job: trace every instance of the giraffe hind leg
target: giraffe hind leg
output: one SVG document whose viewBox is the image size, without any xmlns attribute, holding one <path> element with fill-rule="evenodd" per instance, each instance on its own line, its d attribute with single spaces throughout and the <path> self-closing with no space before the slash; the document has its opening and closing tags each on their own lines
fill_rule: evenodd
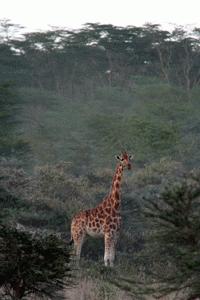
<svg viewBox="0 0 200 300">
<path fill-rule="evenodd" d="M 77 261 L 81 260 L 80 259 L 82 247 L 85 239 L 85 233 L 83 233 L 79 234 L 75 239 L 74 237 L 74 246 L 76 258 Z"/>
</svg>

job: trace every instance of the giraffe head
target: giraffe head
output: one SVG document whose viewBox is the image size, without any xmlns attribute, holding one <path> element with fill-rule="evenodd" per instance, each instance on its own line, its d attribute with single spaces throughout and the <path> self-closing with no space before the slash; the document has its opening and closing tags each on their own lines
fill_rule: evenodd
<svg viewBox="0 0 200 300">
<path fill-rule="evenodd" d="M 127 152 L 123 152 L 120 156 L 116 156 L 116 157 L 120 162 L 120 163 L 123 167 L 127 167 L 130 171 L 131 167 L 131 161 L 133 157 L 132 155 L 128 155 Z"/>
</svg>

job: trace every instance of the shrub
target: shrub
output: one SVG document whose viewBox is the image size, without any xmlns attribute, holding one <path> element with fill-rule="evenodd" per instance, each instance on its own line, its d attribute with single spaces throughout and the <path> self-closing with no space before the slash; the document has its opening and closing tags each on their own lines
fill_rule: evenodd
<svg viewBox="0 0 200 300">
<path fill-rule="evenodd" d="M 69 284 L 70 269 L 69 266 L 69 253 L 65 243 L 60 239 L 54 235 L 41 236 L 37 235 L 34 236 L 28 233 L 18 231 L 18 230 L 1 225 L 0 228 L 0 259 L 1 263 L 0 276 L 0 285 L 3 289 L 4 296 L 10 296 L 11 299 L 21 299 L 30 294 L 47 295 L 51 296 L 58 290 Z"/>
<path fill-rule="evenodd" d="M 147 199 L 146 207 L 144 212 L 146 217 L 150 219 L 153 224 L 153 234 L 149 240 L 151 249 L 153 249 L 152 254 L 154 251 L 154 258 L 156 261 L 160 260 L 161 264 L 165 267 L 165 271 L 160 270 L 154 270 L 157 279 L 159 279 L 160 284 L 156 292 L 167 293 L 174 291 L 184 290 L 187 295 L 187 299 L 195 299 L 200 296 L 200 290 L 199 286 L 200 276 L 200 265 L 199 261 L 200 253 L 199 247 L 200 243 L 200 171 L 199 170 L 191 172 L 186 178 L 169 186 L 155 199 Z"/>
</svg>

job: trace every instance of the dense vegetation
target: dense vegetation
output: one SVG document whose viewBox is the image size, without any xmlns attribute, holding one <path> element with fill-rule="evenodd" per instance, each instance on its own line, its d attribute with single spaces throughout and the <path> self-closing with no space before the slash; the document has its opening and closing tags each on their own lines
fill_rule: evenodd
<svg viewBox="0 0 200 300">
<path fill-rule="evenodd" d="M 1 158 L 0 165 L 1 172 L 0 183 L 0 213 L 1 221 L 12 227 L 22 226 L 23 230 L 59 233 L 64 238 L 69 237 L 70 220 L 73 214 L 83 208 L 93 207 L 109 191 L 115 161 L 113 156 L 125 148 L 135 156 L 133 172 L 126 173 L 123 185 L 123 200 L 122 211 L 124 222 L 119 246 L 117 266 L 113 274 L 108 291 L 113 284 L 129 290 L 137 295 L 138 299 L 144 291 L 141 287 L 136 287 L 136 282 L 143 280 L 151 286 L 148 290 L 155 292 L 151 285 L 155 274 L 161 272 L 164 261 L 155 259 L 155 254 L 161 251 L 172 271 L 178 270 L 182 287 L 189 297 L 200 293 L 195 286 L 199 278 L 199 265 L 190 259 L 194 252 L 199 256 L 199 235 L 195 244 L 183 246 L 177 238 L 170 239 L 173 235 L 172 231 L 158 232 L 154 221 L 156 212 L 166 216 L 171 199 L 186 213 L 184 222 L 180 221 L 180 228 L 184 227 L 188 219 L 196 235 L 200 223 L 195 221 L 200 217 L 198 197 L 194 202 L 195 209 L 185 205 L 181 200 L 181 193 L 185 193 L 184 199 L 190 199 L 184 184 L 179 186 L 181 192 L 174 197 L 172 183 L 193 180 L 189 171 L 194 168 L 198 169 L 200 162 L 200 142 L 199 138 L 200 126 L 200 28 L 194 28 L 190 33 L 179 26 L 171 32 L 162 29 L 157 24 L 147 24 L 142 27 L 118 27 L 108 24 L 87 24 L 79 30 L 70 31 L 65 29 L 55 28 L 45 32 L 22 33 L 20 26 L 10 23 L 7 19 L 0 22 L 0 154 Z M 86 243 L 83 253 L 86 270 L 83 276 L 104 278 L 108 279 L 105 270 L 100 268 L 97 260 L 102 259 L 103 241 L 91 240 Z M 177 290 L 177 281 L 174 285 L 166 278 L 162 278 L 168 288 L 156 290 L 166 292 Z M 183 272 L 189 275 L 189 269 L 195 276 L 189 287 L 184 280 Z M 170 245 L 178 245 L 187 255 L 174 254 Z M 172 204 L 170 222 L 181 216 Z M 151 214 L 146 215 L 146 206 L 147 202 L 152 203 Z M 187 260 L 189 266 L 187 270 L 179 268 Z M 169 187 L 168 195 L 163 192 L 165 186 Z M 181 258 L 176 261 L 171 261 L 171 256 Z M 191 217 L 191 211 L 195 210 L 195 215 Z"/>
<path fill-rule="evenodd" d="M 27 233 L 1 225 L 0 228 L 0 249 L 1 259 L 0 280 L 0 284 L 3 288 L 0 293 L 1 298 L 14 300 L 21 299 L 31 294 L 43 296 L 44 295 L 55 296 L 56 292 L 65 286 L 66 286 L 69 280 L 70 271 L 69 266 L 69 253 L 65 244 L 58 237 L 51 235 L 44 237 L 36 235 L 34 237 Z"/>
<path fill-rule="evenodd" d="M 163 260 L 163 264 L 165 264 L 165 272 L 160 272 L 157 275 L 161 284 L 160 291 L 165 293 L 171 291 L 177 291 L 183 289 L 188 289 L 188 299 L 194 299 L 198 298 L 200 294 L 199 279 L 200 274 L 199 251 L 200 234 L 199 233 L 200 224 L 199 219 L 199 211 L 200 207 L 199 196 L 200 196 L 199 171 L 193 172 L 179 182 L 165 189 L 156 200 L 154 199 L 148 201 L 146 209 L 145 215 L 151 219 L 155 225 L 154 229 L 155 233 L 151 236 L 152 241 L 151 242 L 155 262 L 156 260 L 156 256 Z M 158 243 L 155 248 L 155 236 L 156 234 L 156 239 Z"/>
</svg>

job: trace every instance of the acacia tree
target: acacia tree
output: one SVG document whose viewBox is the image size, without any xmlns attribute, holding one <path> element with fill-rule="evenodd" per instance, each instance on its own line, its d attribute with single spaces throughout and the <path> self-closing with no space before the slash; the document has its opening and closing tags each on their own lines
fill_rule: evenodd
<svg viewBox="0 0 200 300">
<path fill-rule="evenodd" d="M 0 271 L 0 287 L 2 287 L 4 299 L 21 299 L 25 297 L 29 294 L 35 294 L 43 296 L 46 295 L 50 297 L 58 290 L 69 284 L 70 272 L 69 263 L 70 255 L 65 243 L 60 239 L 54 235 L 43 236 L 32 236 L 31 234 L 1 225 L 0 226 L 0 262 L 1 266 Z"/>
<path fill-rule="evenodd" d="M 148 199 L 148 205 L 146 203 L 145 214 L 153 223 L 154 233 L 151 240 L 151 245 L 154 249 L 153 252 L 156 253 L 154 259 L 162 260 L 162 266 L 164 267 L 164 271 L 159 268 L 154 274 L 159 282 L 159 288 L 154 292 L 162 294 L 167 294 L 173 291 L 178 291 L 182 290 L 187 296 L 187 300 L 195 299 L 200 296 L 200 287 L 199 283 L 200 279 L 200 202 L 200 170 L 192 172 L 187 178 L 185 178 L 180 182 L 166 188 L 156 200 Z"/>
</svg>

